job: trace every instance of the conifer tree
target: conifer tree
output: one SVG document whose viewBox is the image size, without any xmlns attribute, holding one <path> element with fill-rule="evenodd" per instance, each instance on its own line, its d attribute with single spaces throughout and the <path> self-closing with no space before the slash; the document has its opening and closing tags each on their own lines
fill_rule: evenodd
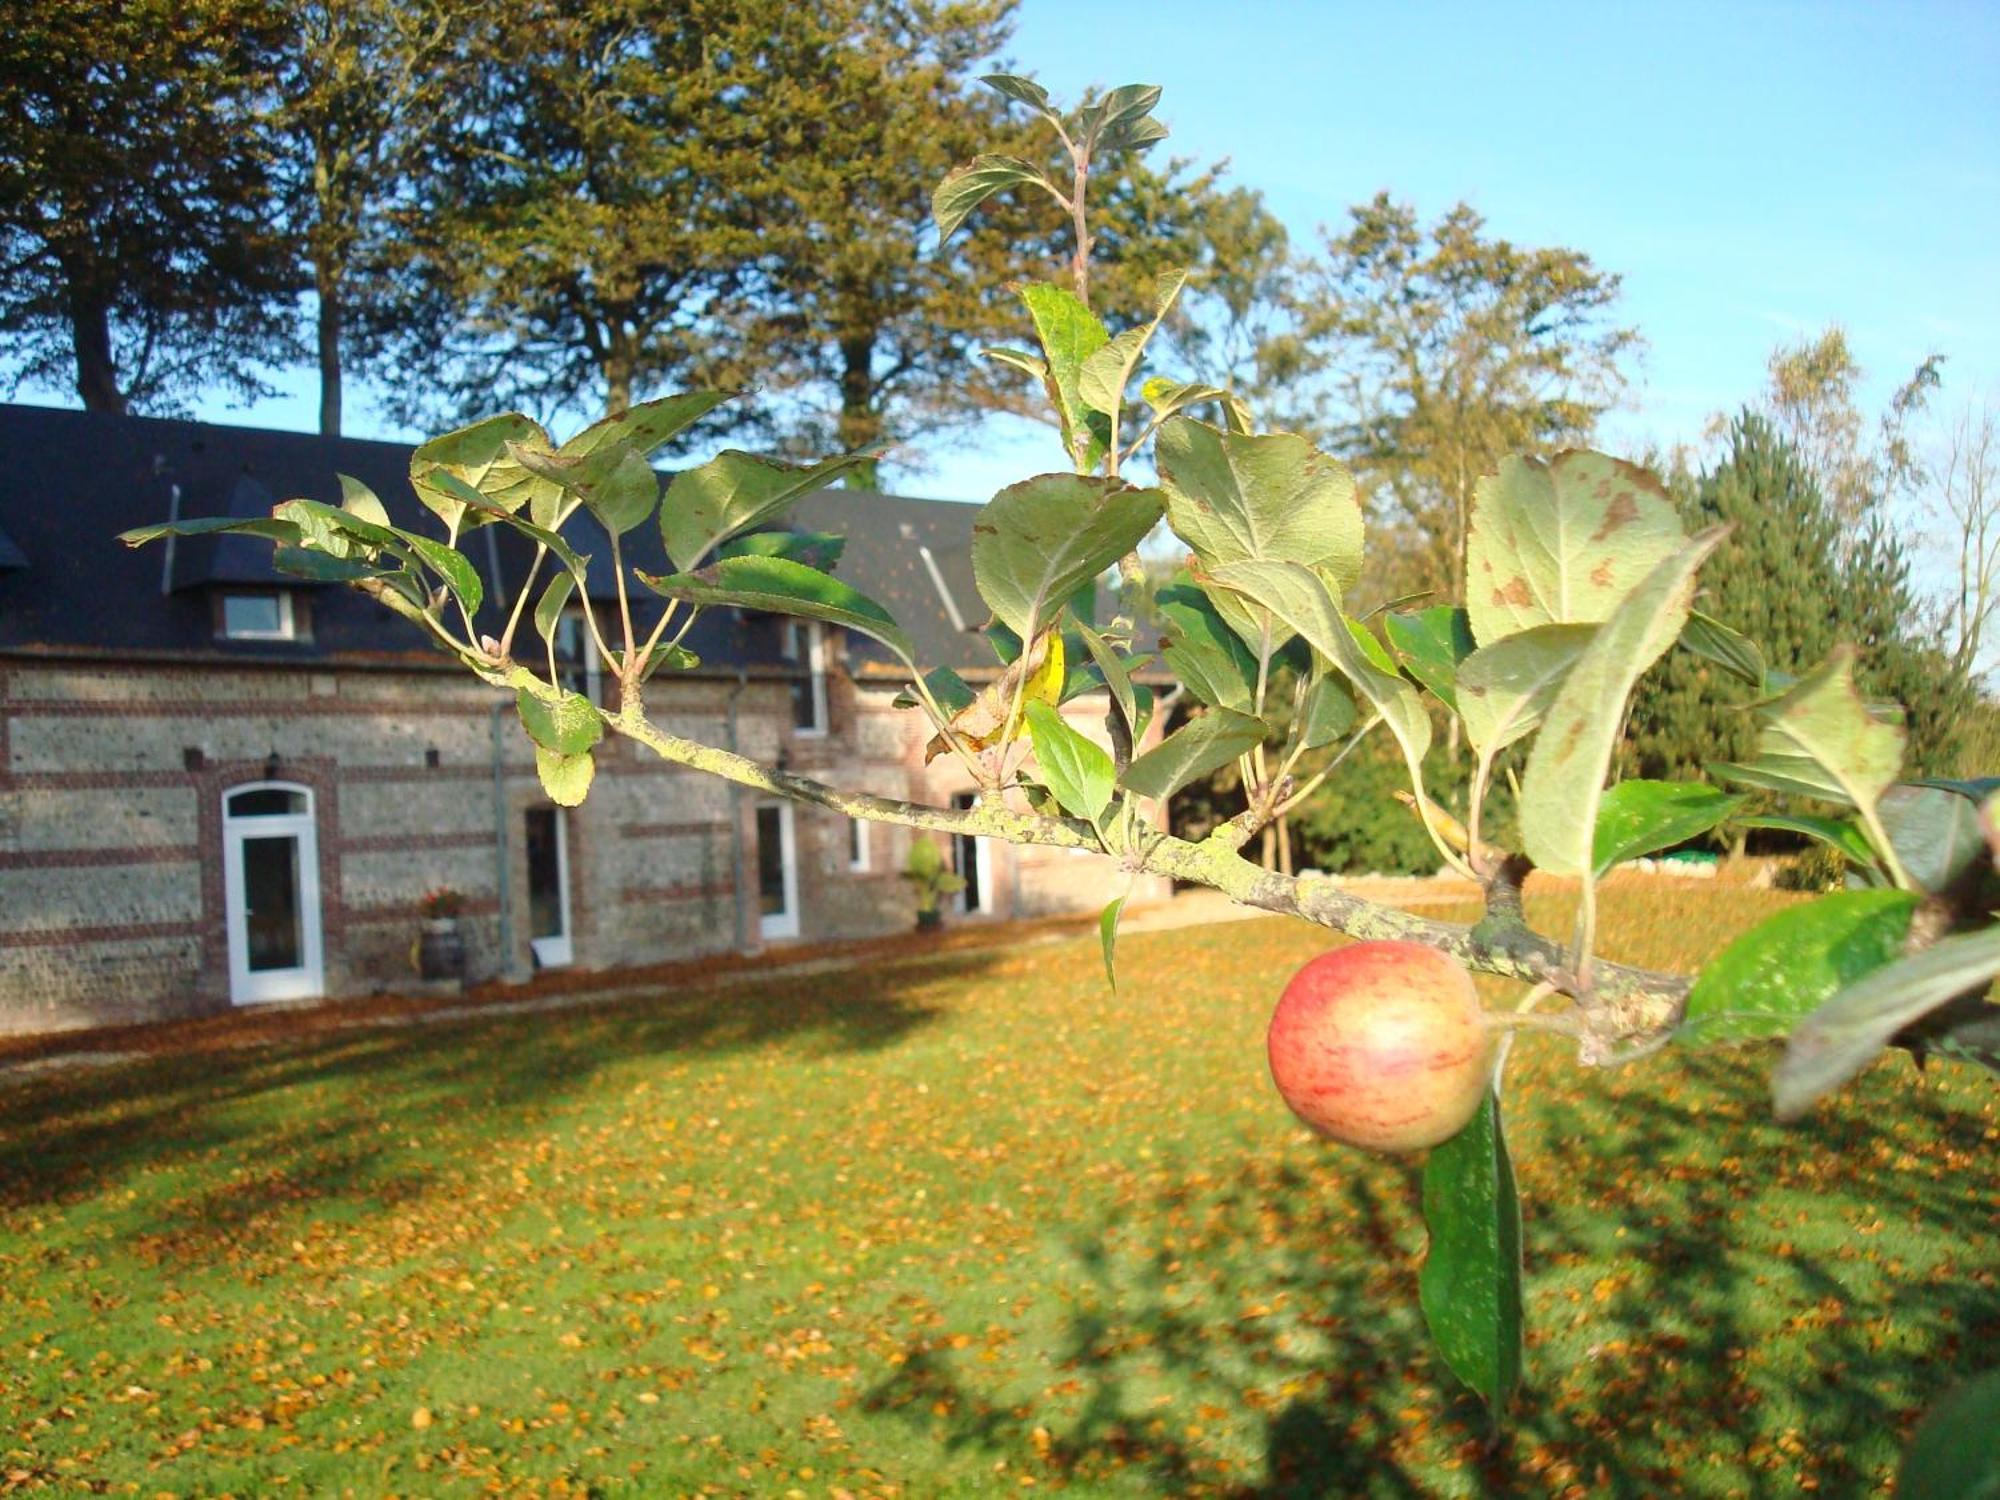
<svg viewBox="0 0 2000 1500">
<path fill-rule="evenodd" d="M 1699 609 L 1760 643 L 1770 672 L 1796 677 L 1845 640 L 1861 649 L 1859 683 L 1869 695 L 1905 705 L 1910 739 L 1908 763 L 1916 774 L 1940 771 L 1951 763 L 1960 721 L 1975 695 L 1936 647 L 1912 631 L 1916 612 L 1902 546 L 1880 526 L 1865 529 L 1842 558 L 1842 526 L 1797 449 L 1762 416 L 1747 411 L 1732 424 L 1725 459 L 1683 492 L 1680 503 L 1691 527 L 1730 523 L 1737 529 L 1704 571 Z M 1696 779 L 1706 763 L 1750 759 L 1757 726 L 1742 706 L 1753 694 L 1711 662 L 1681 650 L 1663 659 L 1645 679 L 1635 700 L 1627 749 L 1631 774 L 1658 779 Z"/>
</svg>

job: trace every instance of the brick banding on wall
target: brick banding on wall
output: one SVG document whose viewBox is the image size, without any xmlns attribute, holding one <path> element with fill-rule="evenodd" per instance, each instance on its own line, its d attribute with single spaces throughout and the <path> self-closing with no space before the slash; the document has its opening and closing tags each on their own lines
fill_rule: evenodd
<svg viewBox="0 0 2000 1500">
<path fill-rule="evenodd" d="M 624 887 L 619 894 L 621 904 L 633 905 L 686 900 L 719 898 L 733 893 L 733 881 L 717 882 L 689 882 L 665 886 Z"/>
<path fill-rule="evenodd" d="M 61 849 L 0 850 L 0 869 L 45 868 L 75 868 L 197 861 L 201 852 L 199 846 L 191 844 L 100 848 Z"/>
<path fill-rule="evenodd" d="M 203 924 L 199 922 L 157 922 L 0 931 L 0 948 L 48 947 L 136 941 L 154 939 L 199 937 L 203 935 Z"/>
</svg>

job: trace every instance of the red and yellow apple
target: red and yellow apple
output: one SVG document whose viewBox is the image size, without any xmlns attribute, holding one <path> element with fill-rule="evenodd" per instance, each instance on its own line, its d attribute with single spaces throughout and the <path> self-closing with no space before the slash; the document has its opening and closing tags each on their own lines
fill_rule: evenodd
<svg viewBox="0 0 2000 1500">
<path fill-rule="evenodd" d="M 1491 1040 L 1471 977 L 1458 963 L 1433 949 L 1408 941 L 1368 941 L 1332 950 L 1307 963 L 1288 983 L 1272 1017 L 1267 1039 L 1271 1074 L 1286 1103 L 1300 1119 L 1324 1136 L 1369 1150 L 1394 1153 L 1434 1146 L 1456 1134 L 1478 1109 L 1491 1073 Z"/>
</svg>

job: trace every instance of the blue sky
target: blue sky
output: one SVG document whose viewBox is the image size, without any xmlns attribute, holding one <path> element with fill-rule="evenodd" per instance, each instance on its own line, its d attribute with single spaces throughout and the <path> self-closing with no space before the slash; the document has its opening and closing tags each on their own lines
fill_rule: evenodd
<svg viewBox="0 0 2000 1500">
<path fill-rule="evenodd" d="M 1948 353 L 1946 403 L 2000 393 L 2000 4 L 1484 5 L 1023 1 L 1011 57 L 1065 98 L 1092 84 L 1159 82 L 1172 139 L 1157 150 L 1231 162 L 1234 179 L 1257 187 L 1302 243 L 1381 188 L 1412 202 L 1427 220 L 1462 198 L 1481 210 L 1496 235 L 1580 249 L 1625 279 L 1624 317 L 1649 340 L 1629 411 L 1614 417 L 1605 444 L 1627 449 L 1697 437 L 1706 416 L 1755 394 L 1771 347 L 1840 321 L 1866 370 L 1872 407 L 1930 350 Z M 1061 462 L 1052 440 L 999 421 L 955 446 L 923 449 L 929 468 L 904 487 L 932 495 L 984 500 L 998 485 Z M 312 425 L 310 382 L 300 378 L 297 397 L 242 412 L 203 408 L 218 420 L 303 428 Z M 362 392 L 351 431 L 380 436 Z"/>
</svg>

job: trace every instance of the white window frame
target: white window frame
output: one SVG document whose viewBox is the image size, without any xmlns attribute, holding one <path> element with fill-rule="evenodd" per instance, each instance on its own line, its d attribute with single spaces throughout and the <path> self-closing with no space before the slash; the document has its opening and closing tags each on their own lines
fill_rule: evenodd
<svg viewBox="0 0 2000 1500">
<path fill-rule="evenodd" d="M 780 649 L 787 660 L 800 660 L 795 631 L 804 629 L 806 641 L 805 664 L 807 668 L 813 723 L 809 726 L 793 725 L 793 736 L 801 738 L 819 738 L 827 735 L 829 724 L 825 637 L 822 623 L 816 620 L 784 620 Z"/>
<path fill-rule="evenodd" d="M 280 590 L 273 593 L 257 591 L 233 590 L 222 593 L 221 603 L 221 638 L 228 640 L 296 640 L 296 618 L 291 590 Z M 274 631 L 232 628 L 229 622 L 229 605 L 236 600 L 276 599 L 279 625 Z"/>
<path fill-rule="evenodd" d="M 849 819 L 849 857 L 848 868 L 851 873 L 867 873 L 871 868 L 871 850 L 870 823 L 863 819 Z"/>
<path fill-rule="evenodd" d="M 226 926 L 231 1001 L 234 1006 L 317 997 L 324 991 L 324 962 L 316 826 L 316 799 L 311 789 L 297 783 L 266 780 L 226 787 L 221 796 Z M 249 966 L 248 908 L 242 856 L 242 842 L 253 837 L 290 837 L 296 841 L 302 962 L 293 969 L 252 971 Z M 273 789 L 305 796 L 305 812 L 275 815 L 233 815 L 229 803 L 241 793 Z"/>
</svg>

